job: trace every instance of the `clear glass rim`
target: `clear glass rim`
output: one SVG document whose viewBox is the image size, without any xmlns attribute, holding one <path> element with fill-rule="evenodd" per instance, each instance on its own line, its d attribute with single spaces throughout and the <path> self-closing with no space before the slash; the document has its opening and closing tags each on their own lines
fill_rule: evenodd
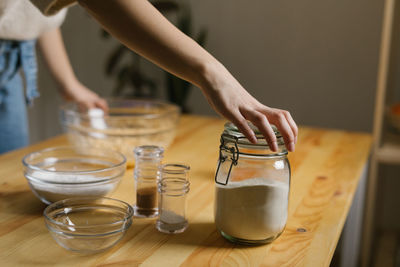
<svg viewBox="0 0 400 267">
<path fill-rule="evenodd" d="M 178 163 L 168 163 L 161 165 L 160 169 L 162 173 L 173 174 L 185 174 L 190 171 L 190 166 L 184 164 Z"/>
<path fill-rule="evenodd" d="M 176 130 L 176 128 L 172 126 L 170 128 L 166 128 L 158 131 L 148 133 L 134 134 L 130 134 L 122 133 L 124 134 L 116 133 L 111 132 L 116 130 L 113 128 L 111 128 L 107 130 L 102 130 L 96 129 L 89 127 L 81 128 L 83 127 L 77 127 L 74 125 L 68 125 L 69 129 L 71 129 L 76 132 L 78 132 L 82 135 L 88 136 L 92 138 L 95 138 L 99 140 L 103 140 L 95 136 L 92 135 L 96 134 L 100 134 L 104 136 L 104 137 L 119 138 L 134 138 L 147 136 L 163 134 L 164 133 L 168 133 Z"/>
<path fill-rule="evenodd" d="M 56 229 L 52 226 L 50 224 L 46 224 L 47 229 L 52 232 L 58 234 L 60 234 L 73 237 L 103 237 L 119 233 L 123 233 L 131 226 L 129 225 L 125 224 L 123 225 L 125 226 L 120 229 L 113 231 L 101 233 L 91 234 L 80 234 L 68 232 Z M 70 227 L 72 226 L 67 226 Z"/>
<path fill-rule="evenodd" d="M 118 120 L 122 118 L 125 119 L 128 117 L 135 118 L 154 119 L 161 118 L 172 113 L 180 114 L 180 109 L 177 105 L 159 100 L 141 99 L 133 99 L 111 98 L 106 98 L 107 103 L 127 103 L 140 105 L 144 107 L 153 105 L 154 106 L 159 106 L 165 108 L 164 112 L 159 113 L 157 114 L 143 113 L 124 115 L 111 115 L 90 116 L 87 114 L 80 112 L 76 109 L 77 105 L 76 103 L 68 103 L 60 107 L 60 110 L 66 114 L 86 120 L 89 120 L 93 118 L 104 118 L 107 120 Z"/>
<path fill-rule="evenodd" d="M 79 204 L 81 209 L 83 205 L 84 206 L 89 208 L 92 207 L 96 207 L 96 201 L 104 200 L 113 203 L 114 205 L 110 204 L 106 205 L 109 207 L 114 208 L 118 207 L 118 204 L 122 205 L 126 210 L 124 218 L 111 223 L 90 225 L 73 225 L 74 229 L 87 229 L 95 227 L 101 227 L 112 226 L 120 224 L 123 224 L 128 221 L 132 219 L 133 215 L 133 210 L 132 206 L 125 202 L 121 200 L 107 197 L 83 197 L 81 198 L 70 198 L 58 201 L 51 204 L 47 206 L 43 212 L 45 219 L 53 224 L 64 227 L 72 227 L 73 226 L 64 223 L 59 222 L 55 220 L 49 216 L 50 211 L 55 210 L 57 207 L 58 209 L 65 208 L 63 209 L 69 208 L 75 204 Z"/>
<path fill-rule="evenodd" d="M 159 192 L 164 193 L 179 193 L 183 194 L 188 192 L 190 188 L 190 183 L 187 179 L 183 178 L 174 177 L 171 177 L 167 178 L 162 178 L 158 183 L 158 188 Z M 174 188 L 167 188 L 172 185 L 170 184 L 181 185 L 180 187 Z"/>
<path fill-rule="evenodd" d="M 77 182 L 73 183 L 69 182 L 60 182 L 43 180 L 39 178 L 34 177 L 30 177 L 30 176 L 25 174 L 25 178 L 30 182 L 33 182 L 34 184 L 39 182 L 44 184 L 58 186 L 56 185 L 63 186 L 78 186 L 93 185 L 97 186 L 101 185 L 105 182 L 107 183 L 112 182 L 115 180 L 120 179 L 121 174 L 112 177 L 100 178 L 97 179 L 93 181 L 81 182 Z"/>
<path fill-rule="evenodd" d="M 86 171 L 59 171 L 47 170 L 31 164 L 29 162 L 29 157 L 37 157 L 41 154 L 50 152 L 55 151 L 60 151 L 64 150 L 77 151 L 73 146 L 60 146 L 58 147 L 54 147 L 48 148 L 30 153 L 23 157 L 22 162 L 26 168 L 46 173 L 66 175 L 71 174 L 90 174 L 110 171 L 114 169 L 117 169 L 126 164 L 126 157 L 121 153 L 117 151 L 107 149 L 103 149 L 88 147 L 88 151 L 89 150 L 101 151 L 104 155 L 108 155 L 113 154 L 119 157 L 118 162 L 109 167 L 94 170 Z M 45 180 L 35 178 L 41 181 L 48 182 Z M 78 149 L 84 149 L 83 147 Z"/>
<path fill-rule="evenodd" d="M 156 157 L 154 158 L 159 158 L 163 156 L 164 150 L 164 148 L 159 146 L 151 145 L 142 145 L 144 146 L 139 146 L 134 148 L 134 152 L 135 156 L 140 157 L 151 158 Z"/>
</svg>

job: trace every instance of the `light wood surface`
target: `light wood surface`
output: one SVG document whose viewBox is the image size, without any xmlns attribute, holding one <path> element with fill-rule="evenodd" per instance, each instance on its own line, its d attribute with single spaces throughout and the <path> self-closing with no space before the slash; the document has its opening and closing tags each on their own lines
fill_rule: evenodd
<svg viewBox="0 0 400 267">
<path fill-rule="evenodd" d="M 19 150 L 0 156 L 0 266 L 135 266 L 139 265 L 144 266 L 329 266 L 349 209 L 363 168 L 368 158 L 371 138 L 367 134 L 301 127 L 298 144 L 295 152 L 289 155 L 292 168 L 292 174 L 288 224 L 284 232 L 273 244 L 254 247 L 243 247 L 232 244 L 222 238 L 216 230 L 213 220 L 214 188 L 214 174 L 218 156 L 219 138 L 223 128 L 224 121 L 214 118 L 186 116 L 181 119 L 177 136 L 171 147 L 167 150 L 164 162 L 182 162 L 191 165 L 190 179 L 191 187 L 188 197 L 188 217 L 190 225 L 186 232 L 176 235 L 168 235 L 160 233 L 154 227 L 154 220 L 135 219 L 126 236 L 113 248 L 103 253 L 92 255 L 82 255 L 70 252 L 57 245 L 46 229 L 42 213 L 45 206 L 32 194 L 22 173 L 21 158 L 27 153 L 47 147 L 67 144 L 66 138 L 62 136 Z M 121 184 L 112 196 L 134 204 L 134 187 L 132 169 L 128 169 Z"/>
</svg>

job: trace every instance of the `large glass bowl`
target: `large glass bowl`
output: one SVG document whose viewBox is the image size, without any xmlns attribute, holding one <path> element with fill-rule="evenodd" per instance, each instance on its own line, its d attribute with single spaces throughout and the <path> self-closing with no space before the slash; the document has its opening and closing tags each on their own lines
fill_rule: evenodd
<svg viewBox="0 0 400 267">
<path fill-rule="evenodd" d="M 33 193 L 44 203 L 49 204 L 63 199 L 75 197 L 100 197 L 108 195 L 116 188 L 124 174 L 126 169 L 126 159 L 120 152 L 86 147 L 54 147 L 31 153 L 25 156 L 22 161 L 24 166 L 24 174 Z"/>
<path fill-rule="evenodd" d="M 99 148 L 104 148 L 116 150 L 122 152 L 131 163 L 134 159 L 133 151 L 136 146 L 147 145 L 153 145 L 160 146 L 166 149 L 174 139 L 175 135 L 175 130 L 179 119 L 180 111 L 178 106 L 158 101 L 143 100 L 106 99 L 110 109 L 107 115 L 102 112 L 92 112 L 82 109 L 76 103 L 69 103 L 61 108 L 61 121 L 67 133 L 70 143 L 74 145 L 80 146 L 84 145 Z"/>
<path fill-rule="evenodd" d="M 92 253 L 100 252 L 112 247 L 123 237 L 127 229 L 131 226 L 132 222 L 133 208 L 128 204 L 119 200 L 108 198 L 76 198 L 74 199 L 68 199 L 60 201 L 48 206 L 44 211 L 45 223 L 52 236 L 58 244 L 67 249 L 75 252 Z"/>
</svg>

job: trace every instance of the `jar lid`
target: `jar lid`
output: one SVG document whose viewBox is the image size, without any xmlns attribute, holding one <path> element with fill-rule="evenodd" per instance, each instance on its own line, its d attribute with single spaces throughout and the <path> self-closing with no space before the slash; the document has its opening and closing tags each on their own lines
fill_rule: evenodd
<svg viewBox="0 0 400 267">
<path fill-rule="evenodd" d="M 227 141 L 236 142 L 239 144 L 243 145 L 256 146 L 260 146 L 264 147 L 269 145 L 268 144 L 263 135 L 255 125 L 250 122 L 248 122 L 248 124 L 255 134 L 255 135 L 257 139 L 257 143 L 255 144 L 251 143 L 237 127 L 236 125 L 231 122 L 227 122 L 224 126 L 224 130 L 223 134 Z M 284 143 L 281 133 L 278 131 L 276 126 L 272 124 L 271 125 L 277 139 L 278 145 L 283 145 Z"/>
<path fill-rule="evenodd" d="M 226 185 L 228 182 L 232 168 L 238 164 L 239 158 L 243 157 L 259 159 L 285 157 L 288 153 L 284 145 L 284 142 L 282 136 L 275 126 L 271 125 L 277 139 L 278 147 L 278 151 L 271 151 L 267 142 L 262 134 L 257 127 L 250 122 L 248 124 L 255 134 L 257 140 L 256 144 L 251 143 L 239 130 L 233 123 L 229 122 L 224 125 L 224 130 L 221 136 L 219 154 L 219 161 L 215 176 L 215 181 L 217 184 Z M 230 161 L 230 166 L 224 171 L 227 171 L 227 175 L 225 181 L 218 181 L 218 173 L 222 163 L 228 160 Z"/>
<path fill-rule="evenodd" d="M 135 156 L 145 158 L 162 158 L 163 156 L 164 150 L 162 147 L 151 145 L 145 145 L 141 146 L 135 147 L 134 152 Z"/>
</svg>

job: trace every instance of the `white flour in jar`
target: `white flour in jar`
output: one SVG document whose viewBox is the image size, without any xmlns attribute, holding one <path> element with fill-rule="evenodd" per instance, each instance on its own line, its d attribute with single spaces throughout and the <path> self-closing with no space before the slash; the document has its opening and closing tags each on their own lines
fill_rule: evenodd
<svg viewBox="0 0 400 267">
<path fill-rule="evenodd" d="M 265 178 L 254 178 L 236 182 L 231 182 L 227 185 L 217 185 L 216 190 L 216 194 L 215 221 L 217 228 L 232 237 L 249 240 L 263 240 L 274 237 L 282 232 L 285 226 L 287 218 L 288 196 L 289 187 L 286 183 Z"/>
</svg>

